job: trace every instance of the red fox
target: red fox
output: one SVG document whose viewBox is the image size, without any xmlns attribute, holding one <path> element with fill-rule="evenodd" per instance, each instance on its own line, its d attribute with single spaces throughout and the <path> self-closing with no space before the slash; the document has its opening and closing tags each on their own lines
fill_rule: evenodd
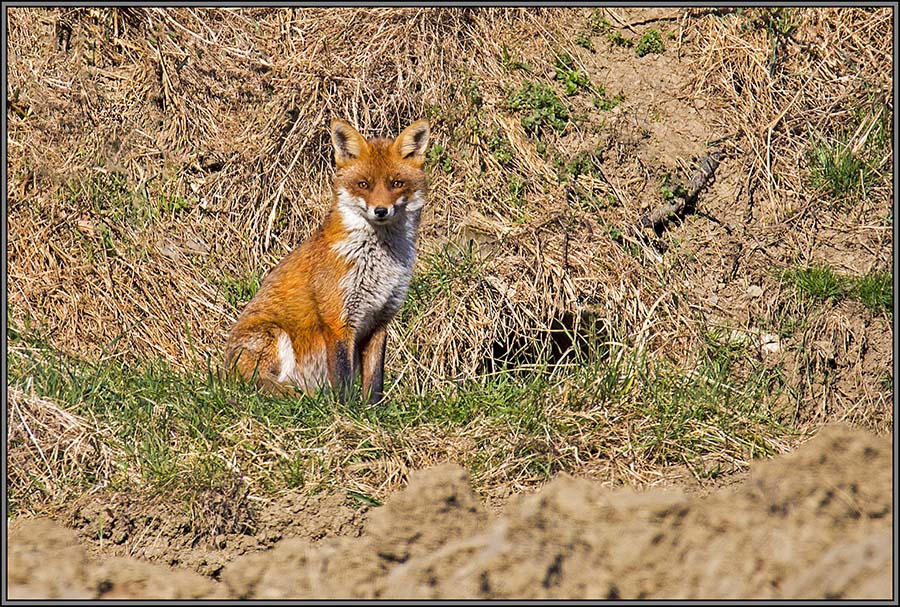
<svg viewBox="0 0 900 607">
<path fill-rule="evenodd" d="M 427 189 L 424 162 L 430 127 L 425 119 L 412 123 L 394 140 L 376 138 L 367 140 L 345 120 L 333 120 L 330 129 L 336 164 L 333 207 L 319 228 L 272 269 L 231 330 L 225 350 L 225 365 L 247 379 L 255 378 L 259 386 L 282 395 L 296 386 L 308 394 L 330 384 L 344 402 L 361 371 L 363 396 L 372 404 L 383 399 L 384 365 L 387 326 L 402 305 L 408 290 L 416 255 L 417 234 Z"/>
</svg>

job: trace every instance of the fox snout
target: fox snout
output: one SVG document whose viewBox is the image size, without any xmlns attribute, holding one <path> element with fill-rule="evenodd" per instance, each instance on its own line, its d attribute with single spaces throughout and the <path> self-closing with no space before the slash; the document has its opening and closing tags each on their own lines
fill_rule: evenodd
<svg viewBox="0 0 900 607">
<path fill-rule="evenodd" d="M 395 209 L 393 205 L 389 206 L 377 206 L 371 209 L 371 213 L 375 221 L 385 221 L 391 218 L 395 213 Z"/>
</svg>

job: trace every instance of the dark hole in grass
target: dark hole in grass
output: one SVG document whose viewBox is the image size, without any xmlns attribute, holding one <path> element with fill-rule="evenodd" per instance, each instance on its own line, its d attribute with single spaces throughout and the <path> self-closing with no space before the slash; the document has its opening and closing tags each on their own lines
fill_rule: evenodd
<svg viewBox="0 0 900 607">
<path fill-rule="evenodd" d="M 481 365 L 484 371 L 491 372 L 521 368 L 539 368 L 543 366 L 552 367 L 561 363 L 598 356 L 597 344 L 603 341 L 598 338 L 603 330 L 600 325 L 600 319 L 594 314 L 587 311 L 576 312 L 566 311 L 562 315 L 552 319 L 549 324 L 549 330 L 536 332 L 530 336 L 522 335 L 513 335 L 493 343 L 491 347 L 491 356 L 485 358 Z"/>
</svg>

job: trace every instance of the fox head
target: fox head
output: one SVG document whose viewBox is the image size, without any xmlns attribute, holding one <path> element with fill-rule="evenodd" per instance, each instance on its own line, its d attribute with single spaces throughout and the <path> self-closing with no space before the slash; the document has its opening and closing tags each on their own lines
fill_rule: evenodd
<svg viewBox="0 0 900 607">
<path fill-rule="evenodd" d="M 423 168 L 430 127 L 426 120 L 418 120 L 410 125 L 394 140 L 380 138 L 366 139 L 346 121 L 336 119 L 331 124 L 330 134 L 335 153 L 336 173 L 337 204 L 343 216 L 354 219 L 363 218 L 372 226 L 388 225 L 406 213 L 420 210 L 425 203 L 426 180 Z"/>
</svg>

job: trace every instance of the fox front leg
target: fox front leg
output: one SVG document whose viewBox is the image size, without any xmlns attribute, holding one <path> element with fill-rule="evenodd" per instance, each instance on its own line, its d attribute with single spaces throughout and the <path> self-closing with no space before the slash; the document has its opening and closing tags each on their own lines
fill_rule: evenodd
<svg viewBox="0 0 900 607">
<path fill-rule="evenodd" d="M 353 375 L 352 354 L 350 347 L 351 340 L 338 339 L 329 347 L 327 353 L 329 372 L 332 385 L 337 392 L 339 399 L 342 404 L 346 404 L 351 394 L 354 379 Z"/>
<path fill-rule="evenodd" d="M 362 349 L 362 383 L 363 397 L 368 399 L 368 404 L 376 404 L 382 401 L 384 382 L 384 365 L 386 338 L 386 330 L 382 329 L 375 332 Z"/>
</svg>

